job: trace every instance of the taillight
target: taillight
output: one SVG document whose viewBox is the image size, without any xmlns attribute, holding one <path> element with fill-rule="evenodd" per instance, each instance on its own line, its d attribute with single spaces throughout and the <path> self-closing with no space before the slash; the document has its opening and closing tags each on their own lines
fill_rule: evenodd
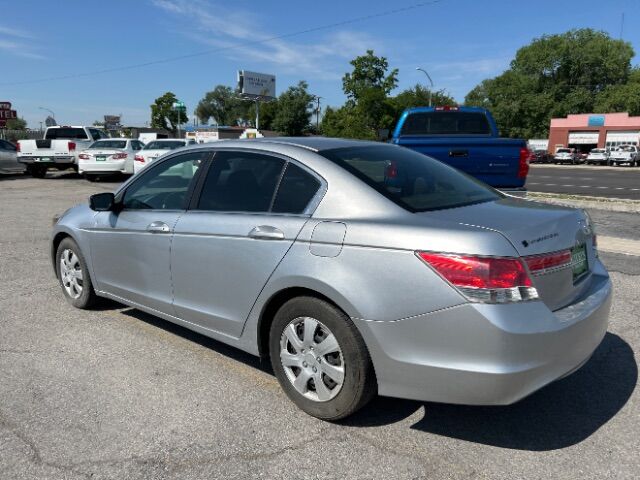
<svg viewBox="0 0 640 480">
<path fill-rule="evenodd" d="M 531 160 L 533 156 L 533 152 L 526 147 L 522 147 L 520 150 L 519 164 L 517 176 L 519 178 L 526 178 L 529 171 L 529 165 Z"/>
<path fill-rule="evenodd" d="M 417 252 L 418 257 L 431 267 L 446 280 L 454 286 L 470 301 L 488 303 L 506 303 L 527 300 L 538 299 L 538 294 L 521 260 L 516 258 L 501 258 L 446 254 L 440 254 L 428 252 Z"/>
<path fill-rule="evenodd" d="M 529 256 L 524 258 L 527 265 L 532 274 L 541 274 L 551 269 L 569 266 L 571 262 L 571 250 L 564 250 L 547 254 Z"/>
<path fill-rule="evenodd" d="M 459 109 L 458 107 L 454 106 L 436 106 L 435 109 L 435 111 L 458 111 Z"/>
<path fill-rule="evenodd" d="M 144 163 L 145 161 L 144 157 L 140 155 L 135 155 L 134 157 L 134 161 L 136 161 Z"/>
<path fill-rule="evenodd" d="M 16 147 L 17 150 L 16 150 L 19 154 L 21 151 L 21 146 L 19 141 L 16 146 Z"/>
<path fill-rule="evenodd" d="M 395 178 L 398 176 L 397 163 L 397 162 L 393 160 L 391 161 L 390 161 L 386 168 L 385 173 L 385 178 Z"/>
<path fill-rule="evenodd" d="M 117 153 L 112 155 L 112 159 L 123 159 L 127 158 L 128 155 L 125 153 Z"/>
<path fill-rule="evenodd" d="M 79 159 L 86 160 L 90 158 L 90 155 L 82 153 L 80 154 L 79 155 Z"/>
<path fill-rule="evenodd" d="M 68 142 L 68 151 L 75 151 L 76 147 L 76 143 L 74 142 Z"/>
</svg>

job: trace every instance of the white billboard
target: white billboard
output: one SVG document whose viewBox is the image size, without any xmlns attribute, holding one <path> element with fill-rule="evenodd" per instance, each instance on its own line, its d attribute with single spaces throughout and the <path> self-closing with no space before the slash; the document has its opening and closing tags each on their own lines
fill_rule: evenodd
<svg viewBox="0 0 640 480">
<path fill-rule="evenodd" d="M 274 75 L 242 70 L 238 72 L 238 86 L 241 94 L 248 97 L 261 97 L 267 99 L 275 98 L 275 86 L 276 84 Z"/>
</svg>

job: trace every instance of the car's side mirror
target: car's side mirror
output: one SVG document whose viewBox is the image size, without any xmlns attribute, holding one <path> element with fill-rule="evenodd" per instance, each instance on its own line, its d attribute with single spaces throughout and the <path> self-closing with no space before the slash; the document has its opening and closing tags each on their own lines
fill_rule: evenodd
<svg viewBox="0 0 640 480">
<path fill-rule="evenodd" d="M 115 197 L 113 193 L 109 192 L 95 194 L 90 196 L 89 201 L 89 205 L 92 210 L 100 212 L 101 211 L 114 211 L 116 206 Z"/>
</svg>

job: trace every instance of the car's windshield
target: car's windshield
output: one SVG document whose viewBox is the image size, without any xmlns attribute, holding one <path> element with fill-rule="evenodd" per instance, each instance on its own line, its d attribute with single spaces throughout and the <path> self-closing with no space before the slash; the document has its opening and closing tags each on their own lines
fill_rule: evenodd
<svg viewBox="0 0 640 480">
<path fill-rule="evenodd" d="M 624 145 L 626 146 L 621 146 L 616 150 L 623 152 L 633 152 L 634 150 L 634 146 L 630 145 Z"/>
<path fill-rule="evenodd" d="M 144 146 L 144 150 L 170 150 L 178 148 L 185 146 L 185 141 L 179 140 L 173 141 L 152 141 Z"/>
<path fill-rule="evenodd" d="M 463 173 L 432 158 L 405 148 L 383 145 L 379 146 L 355 147 L 320 151 L 319 154 L 327 158 L 351 173 L 386 197 L 408 210 L 414 212 L 451 208 L 499 199 L 502 195 L 487 185 Z"/>
<path fill-rule="evenodd" d="M 487 135 L 491 134 L 491 130 L 487 117 L 484 113 L 478 112 L 445 111 L 441 112 L 422 112 L 410 113 L 406 118 L 402 126 L 401 135 Z"/>
<path fill-rule="evenodd" d="M 90 149 L 126 149 L 126 140 L 103 140 L 101 141 L 97 141 L 90 145 Z"/>
</svg>

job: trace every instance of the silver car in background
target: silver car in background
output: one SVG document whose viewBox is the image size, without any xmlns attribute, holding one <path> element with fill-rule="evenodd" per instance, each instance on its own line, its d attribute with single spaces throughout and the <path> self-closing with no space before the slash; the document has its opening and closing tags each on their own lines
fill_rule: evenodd
<svg viewBox="0 0 640 480">
<path fill-rule="evenodd" d="M 612 290 L 610 279 L 598 257 L 592 224 L 584 211 L 511 198 L 436 160 L 395 145 L 315 137 L 221 142 L 182 149 L 165 156 L 125 183 L 114 193 L 93 194 L 89 204 L 68 209 L 54 225 L 51 247 L 54 268 L 67 301 L 79 308 L 89 308 L 99 296 L 114 299 L 270 360 L 277 378 L 287 395 L 305 412 L 328 421 L 343 418 L 360 408 L 376 394 L 419 400 L 478 405 L 510 404 L 581 367 L 590 357 L 606 333 Z"/>
</svg>

